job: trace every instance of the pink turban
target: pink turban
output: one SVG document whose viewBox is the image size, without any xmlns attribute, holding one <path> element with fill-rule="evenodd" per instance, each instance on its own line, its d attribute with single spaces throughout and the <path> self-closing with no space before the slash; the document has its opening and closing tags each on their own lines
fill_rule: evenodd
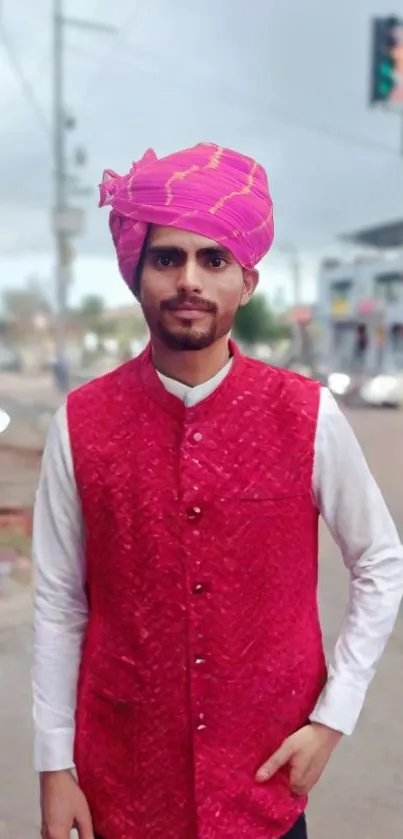
<svg viewBox="0 0 403 839">
<path fill-rule="evenodd" d="M 254 160 L 233 151 L 210 144 L 200 144 L 194 147 L 159 159 L 150 148 L 138 163 L 134 163 L 128 175 L 120 176 L 110 170 L 105 171 L 100 190 L 100 206 L 111 205 L 110 227 L 121 273 L 129 287 L 133 290 L 136 270 L 149 224 L 173 227 L 197 233 L 213 240 L 230 250 L 243 268 L 252 269 L 269 250 L 273 240 L 273 208 L 265 170 Z"/>
</svg>

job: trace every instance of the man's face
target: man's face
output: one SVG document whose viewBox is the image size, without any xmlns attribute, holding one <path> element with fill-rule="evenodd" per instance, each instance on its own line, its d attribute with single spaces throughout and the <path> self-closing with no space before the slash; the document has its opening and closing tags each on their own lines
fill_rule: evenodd
<svg viewBox="0 0 403 839">
<path fill-rule="evenodd" d="M 153 226 L 150 230 L 145 252 L 140 287 L 140 301 L 152 336 L 158 339 L 170 349 L 181 351 L 204 349 L 229 333 L 231 329 L 237 309 L 248 302 L 257 284 L 258 276 L 256 272 L 243 270 L 232 254 L 214 241 L 194 233 L 173 228 Z"/>
</svg>

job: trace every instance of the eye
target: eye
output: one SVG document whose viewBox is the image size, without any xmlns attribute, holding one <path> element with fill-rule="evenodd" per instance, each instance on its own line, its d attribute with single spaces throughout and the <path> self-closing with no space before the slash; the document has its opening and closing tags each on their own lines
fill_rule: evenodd
<svg viewBox="0 0 403 839">
<path fill-rule="evenodd" d="M 174 262 L 171 256 L 162 254 L 155 256 L 153 261 L 155 267 L 160 268 L 168 268 L 173 266 Z"/>
<path fill-rule="evenodd" d="M 208 266 L 214 269 L 219 269 L 224 267 L 227 263 L 224 257 L 220 256 L 216 255 L 218 256 L 212 256 L 207 258 L 207 262 Z"/>
</svg>

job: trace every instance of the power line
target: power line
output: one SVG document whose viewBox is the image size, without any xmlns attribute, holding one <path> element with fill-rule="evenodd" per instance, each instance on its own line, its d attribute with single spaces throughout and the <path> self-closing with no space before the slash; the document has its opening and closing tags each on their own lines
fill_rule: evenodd
<svg viewBox="0 0 403 839">
<path fill-rule="evenodd" d="M 135 10 L 131 12 L 125 24 L 120 26 L 118 33 L 114 38 L 113 43 L 107 53 L 103 58 L 98 67 L 87 85 L 79 102 L 79 106 L 82 106 L 91 94 L 97 84 L 102 77 L 104 71 L 113 52 L 116 51 L 118 45 L 123 38 L 125 33 L 135 20 L 141 8 L 140 3 Z"/>
<path fill-rule="evenodd" d="M 361 148 L 365 147 L 372 151 L 376 151 L 395 156 L 399 154 L 398 150 L 382 142 L 348 132 L 333 126 L 328 126 L 321 124 L 307 123 L 298 116 L 280 108 L 275 104 L 271 103 L 271 113 L 280 121 L 295 125 L 299 129 L 333 140 L 335 140 Z"/>
<path fill-rule="evenodd" d="M 221 79 L 220 90 L 220 95 L 224 103 L 234 105 L 238 110 L 240 106 L 244 112 L 253 111 L 254 114 L 264 111 L 268 116 L 273 117 L 279 122 L 292 125 L 300 130 L 338 142 L 375 152 L 391 155 L 397 157 L 400 151 L 383 142 L 347 131 L 334 126 L 309 121 L 275 101 L 263 97 L 250 99 L 240 103 L 239 94 L 230 87 L 223 85 Z M 196 77 L 185 79 L 183 74 L 175 78 L 171 89 L 181 88 L 193 95 L 197 93 L 205 96 L 210 96 L 210 90 L 203 80 Z M 124 34 L 121 40 L 121 45 L 127 50 L 127 54 L 132 59 L 129 63 L 136 65 L 139 52 L 137 47 L 129 41 L 124 39 Z M 179 72 L 179 68 L 166 61 L 161 65 L 160 56 L 155 56 L 159 61 L 158 69 L 165 79 L 168 71 Z M 144 73 L 152 74 L 142 66 L 140 70 Z"/>
<path fill-rule="evenodd" d="M 4 47 L 8 57 L 9 62 L 18 81 L 24 97 L 30 106 L 41 128 L 46 134 L 48 138 L 50 134 L 50 128 L 43 110 L 36 97 L 35 91 L 31 83 L 27 78 L 18 57 L 18 54 L 11 39 L 5 29 L 2 22 L 0 30 L 0 39 Z"/>
<path fill-rule="evenodd" d="M 338 142 L 380 153 L 397 156 L 398 151 L 387 144 L 340 129 L 334 126 L 310 122 L 280 105 L 276 102 L 261 98 L 256 104 L 260 111 L 263 106 L 269 108 L 269 114 L 280 122 L 294 126 L 300 130 Z M 15 75 L 25 98 L 34 113 L 41 128 L 49 137 L 50 129 L 49 124 L 42 108 L 37 99 L 33 86 L 26 76 L 19 59 L 17 51 L 10 37 L 2 24 L 0 30 L 0 37 Z M 107 64 L 110 53 L 117 47 L 117 41 L 130 52 L 131 57 L 136 55 L 135 47 L 124 36 L 138 12 L 138 7 L 129 17 L 126 25 L 122 27 L 106 57 L 101 62 L 90 81 L 80 104 L 85 100 L 99 81 Z M 224 100 L 228 102 L 233 102 L 239 109 L 239 99 L 235 91 L 230 88 L 222 91 Z M 182 75 L 179 82 L 175 81 L 175 86 L 194 94 L 195 90 L 194 83 L 186 83 Z M 209 93 L 205 85 L 201 84 L 195 79 L 196 85 L 203 94 Z M 251 111 L 251 104 L 250 100 L 244 105 L 245 111 Z M 161 69 L 162 74 L 168 69 L 175 69 L 166 64 Z"/>
</svg>

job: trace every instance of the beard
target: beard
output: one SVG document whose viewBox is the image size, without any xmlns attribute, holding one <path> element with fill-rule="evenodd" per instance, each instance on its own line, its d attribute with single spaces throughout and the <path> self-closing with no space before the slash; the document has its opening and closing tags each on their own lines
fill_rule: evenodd
<svg viewBox="0 0 403 839">
<path fill-rule="evenodd" d="M 158 337 L 167 348 L 174 351 L 198 351 L 206 348 L 212 345 L 221 336 L 217 334 L 216 323 L 213 321 L 208 329 L 203 329 L 197 328 L 194 324 L 184 325 L 178 329 L 172 329 L 167 326 L 161 318 L 157 324 L 157 333 Z"/>
<path fill-rule="evenodd" d="M 206 306 L 206 317 L 210 322 L 204 327 L 197 321 L 187 320 L 184 312 L 183 317 L 174 325 L 169 317 L 169 312 L 175 309 L 176 300 L 163 305 L 157 315 L 143 304 L 143 312 L 151 334 L 155 336 L 167 349 L 178 352 L 191 351 L 199 351 L 207 348 L 226 335 L 231 331 L 234 317 L 234 313 L 230 312 L 220 314 L 215 305 Z M 164 317 L 168 312 L 168 318 Z"/>
</svg>

